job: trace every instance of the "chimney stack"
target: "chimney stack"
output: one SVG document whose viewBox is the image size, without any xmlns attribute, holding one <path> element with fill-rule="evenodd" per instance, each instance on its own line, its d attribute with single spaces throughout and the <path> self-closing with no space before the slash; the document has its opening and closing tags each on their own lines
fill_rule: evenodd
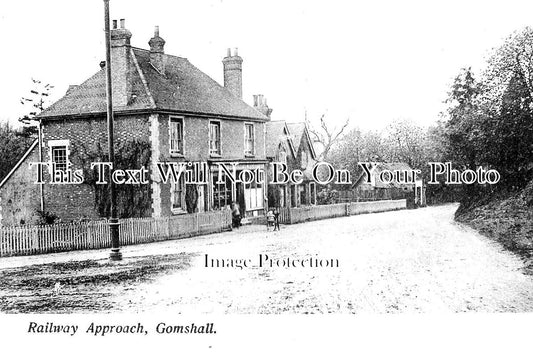
<svg viewBox="0 0 533 356">
<path fill-rule="evenodd" d="M 160 74 L 164 74 L 164 69 L 165 65 L 164 60 L 164 50 L 165 40 L 159 36 L 159 26 L 155 26 L 154 37 L 150 39 L 149 43 L 150 49 L 150 62 L 157 70 Z"/>
<path fill-rule="evenodd" d="M 127 106 L 131 95 L 130 65 L 131 49 L 130 40 L 132 36 L 131 32 L 125 28 L 125 20 L 120 18 L 120 28 L 117 28 L 117 20 L 112 21 L 113 25 L 110 36 L 111 36 L 111 60 L 112 78 L 113 100 L 114 106 Z"/>
<path fill-rule="evenodd" d="M 238 54 L 238 50 L 239 49 L 235 48 L 232 56 L 231 49 L 228 48 L 227 52 L 227 56 L 223 59 L 224 81 L 224 87 L 234 94 L 238 98 L 242 99 L 242 64 L 243 60 Z"/>
<path fill-rule="evenodd" d="M 266 98 L 264 98 L 264 95 L 260 94 L 256 95 L 253 95 L 254 101 L 254 108 L 260 112 L 264 115 L 270 118 L 273 109 L 269 108 L 267 104 Z"/>
</svg>

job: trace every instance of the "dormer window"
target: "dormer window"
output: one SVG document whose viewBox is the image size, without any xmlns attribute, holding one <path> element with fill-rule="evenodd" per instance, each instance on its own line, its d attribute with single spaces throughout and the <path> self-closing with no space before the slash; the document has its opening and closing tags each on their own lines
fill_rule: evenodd
<svg viewBox="0 0 533 356">
<path fill-rule="evenodd" d="M 169 122 L 170 140 L 170 154 L 183 154 L 183 119 L 179 118 L 171 117 Z"/>
</svg>

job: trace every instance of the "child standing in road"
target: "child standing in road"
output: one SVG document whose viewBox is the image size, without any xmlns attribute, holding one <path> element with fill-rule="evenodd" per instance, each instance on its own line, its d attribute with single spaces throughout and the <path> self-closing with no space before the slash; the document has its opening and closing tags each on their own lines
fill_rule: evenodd
<svg viewBox="0 0 533 356">
<path fill-rule="evenodd" d="M 267 231 L 268 231 L 270 226 L 273 226 L 275 230 L 275 226 L 274 223 L 275 219 L 274 212 L 271 210 L 269 210 L 266 215 L 267 221 Z"/>
<path fill-rule="evenodd" d="M 279 216 L 280 214 L 279 207 L 276 207 L 275 211 L 274 212 L 274 232 L 277 228 L 278 232 L 280 230 L 279 221 Z"/>
</svg>

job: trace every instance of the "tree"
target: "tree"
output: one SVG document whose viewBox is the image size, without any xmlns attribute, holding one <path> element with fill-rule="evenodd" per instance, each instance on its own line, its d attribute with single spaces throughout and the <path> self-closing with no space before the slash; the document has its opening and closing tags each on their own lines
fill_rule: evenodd
<svg viewBox="0 0 533 356">
<path fill-rule="evenodd" d="M 525 28 L 510 35 L 500 47 L 495 50 L 489 58 L 487 67 L 484 73 L 483 88 L 483 96 L 485 102 L 492 105 L 498 111 L 504 93 L 507 89 L 509 84 L 513 78 L 520 78 L 526 91 L 532 96 L 533 92 L 533 29 L 529 27 Z"/>
<path fill-rule="evenodd" d="M 326 161 L 328 157 L 330 151 L 334 145 L 338 142 L 349 123 L 349 118 L 345 121 L 343 125 L 339 128 L 329 126 L 326 122 L 325 115 L 327 114 L 323 114 L 320 118 L 318 127 L 311 123 L 307 116 L 307 111 L 305 114 L 305 122 L 308 127 L 309 132 L 311 136 L 312 141 L 320 143 L 324 147 L 318 158 L 319 160 Z"/>
<path fill-rule="evenodd" d="M 508 37 L 501 47 L 497 48 L 489 58 L 488 65 L 484 75 L 482 101 L 486 114 L 482 129 L 485 141 L 485 160 L 499 169 L 503 174 L 502 178 L 511 187 L 522 187 L 533 174 L 533 28 L 527 27 Z"/>
<path fill-rule="evenodd" d="M 362 131 L 358 128 L 353 128 L 340 138 L 337 145 L 331 149 L 329 156 L 330 163 L 335 167 L 341 169 L 348 169 L 351 173 L 353 177 L 358 177 L 363 173 L 362 169 L 359 165 L 359 162 L 375 162 L 384 161 L 384 141 L 382 135 L 376 131 Z"/>
<path fill-rule="evenodd" d="M 519 187 L 523 186 L 530 177 L 533 161 L 533 116 L 531 111 L 532 101 L 531 93 L 523 76 L 516 74 L 510 81 L 502 97 L 499 113 L 494 120 L 487 120 L 484 128 L 488 131 L 486 136 L 492 145 L 492 149 L 486 148 L 486 160 L 498 169 L 509 185 Z"/>
<path fill-rule="evenodd" d="M 50 93 L 54 86 L 44 83 L 39 80 L 32 78 L 33 87 L 30 91 L 29 95 L 21 98 L 20 103 L 25 107 L 30 107 L 26 110 L 27 112 L 18 120 L 25 124 L 29 123 L 40 113 L 46 108 L 49 103 L 49 99 Z"/>
<path fill-rule="evenodd" d="M 424 164 L 424 156 L 425 130 L 421 127 L 410 120 L 394 120 L 386 129 L 385 136 L 384 153 L 389 162 L 404 162 L 413 168 L 421 168 Z"/>
<path fill-rule="evenodd" d="M 463 68 L 456 77 L 447 98 L 445 102 L 449 105 L 447 111 L 448 119 L 444 126 L 446 141 L 446 148 L 449 157 L 453 159 L 457 165 L 475 169 L 479 154 L 483 150 L 480 146 L 480 139 L 481 135 L 480 130 L 481 114 L 477 100 L 480 93 L 480 86 L 475 79 L 471 68 Z"/>
<path fill-rule="evenodd" d="M 7 122 L 0 125 L 0 181 L 4 179 L 6 176 L 16 164 L 34 140 L 34 138 L 28 137 L 19 129 L 15 129 Z"/>
<path fill-rule="evenodd" d="M 19 160 L 37 137 L 37 128 L 34 124 L 30 126 L 31 120 L 43 110 L 48 103 L 48 97 L 53 86 L 49 84 L 43 84 L 40 80 L 32 79 L 33 86 L 29 94 L 25 97 L 21 98 L 20 102 L 24 106 L 26 113 L 18 120 L 25 125 L 17 129 L 12 127 L 9 123 L 5 123 L 0 126 L 0 180 L 4 178 Z"/>
</svg>

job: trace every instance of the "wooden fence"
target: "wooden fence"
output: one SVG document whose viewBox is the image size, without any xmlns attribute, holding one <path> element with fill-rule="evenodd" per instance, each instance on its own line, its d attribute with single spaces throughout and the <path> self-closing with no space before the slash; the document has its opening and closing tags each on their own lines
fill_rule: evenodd
<svg viewBox="0 0 533 356">
<path fill-rule="evenodd" d="M 83 222 L 37 226 L 27 226 L 5 227 L 0 228 L 0 256 L 28 255 L 66 251 L 105 248 L 110 248 L 111 244 L 109 237 L 109 227 L 106 220 Z M 169 217 L 120 219 L 120 245 L 130 245 L 158 241 L 183 238 L 203 234 L 218 232 L 231 229 L 231 211 L 227 210 L 222 211 L 188 214 Z"/>
<path fill-rule="evenodd" d="M 280 223 L 291 224 L 315 220 L 368 213 L 388 211 L 402 209 L 406 209 L 406 199 L 401 199 L 397 200 L 389 200 L 362 202 L 356 202 L 336 204 L 327 205 L 307 206 L 296 208 L 282 208 L 280 211 Z"/>
</svg>

